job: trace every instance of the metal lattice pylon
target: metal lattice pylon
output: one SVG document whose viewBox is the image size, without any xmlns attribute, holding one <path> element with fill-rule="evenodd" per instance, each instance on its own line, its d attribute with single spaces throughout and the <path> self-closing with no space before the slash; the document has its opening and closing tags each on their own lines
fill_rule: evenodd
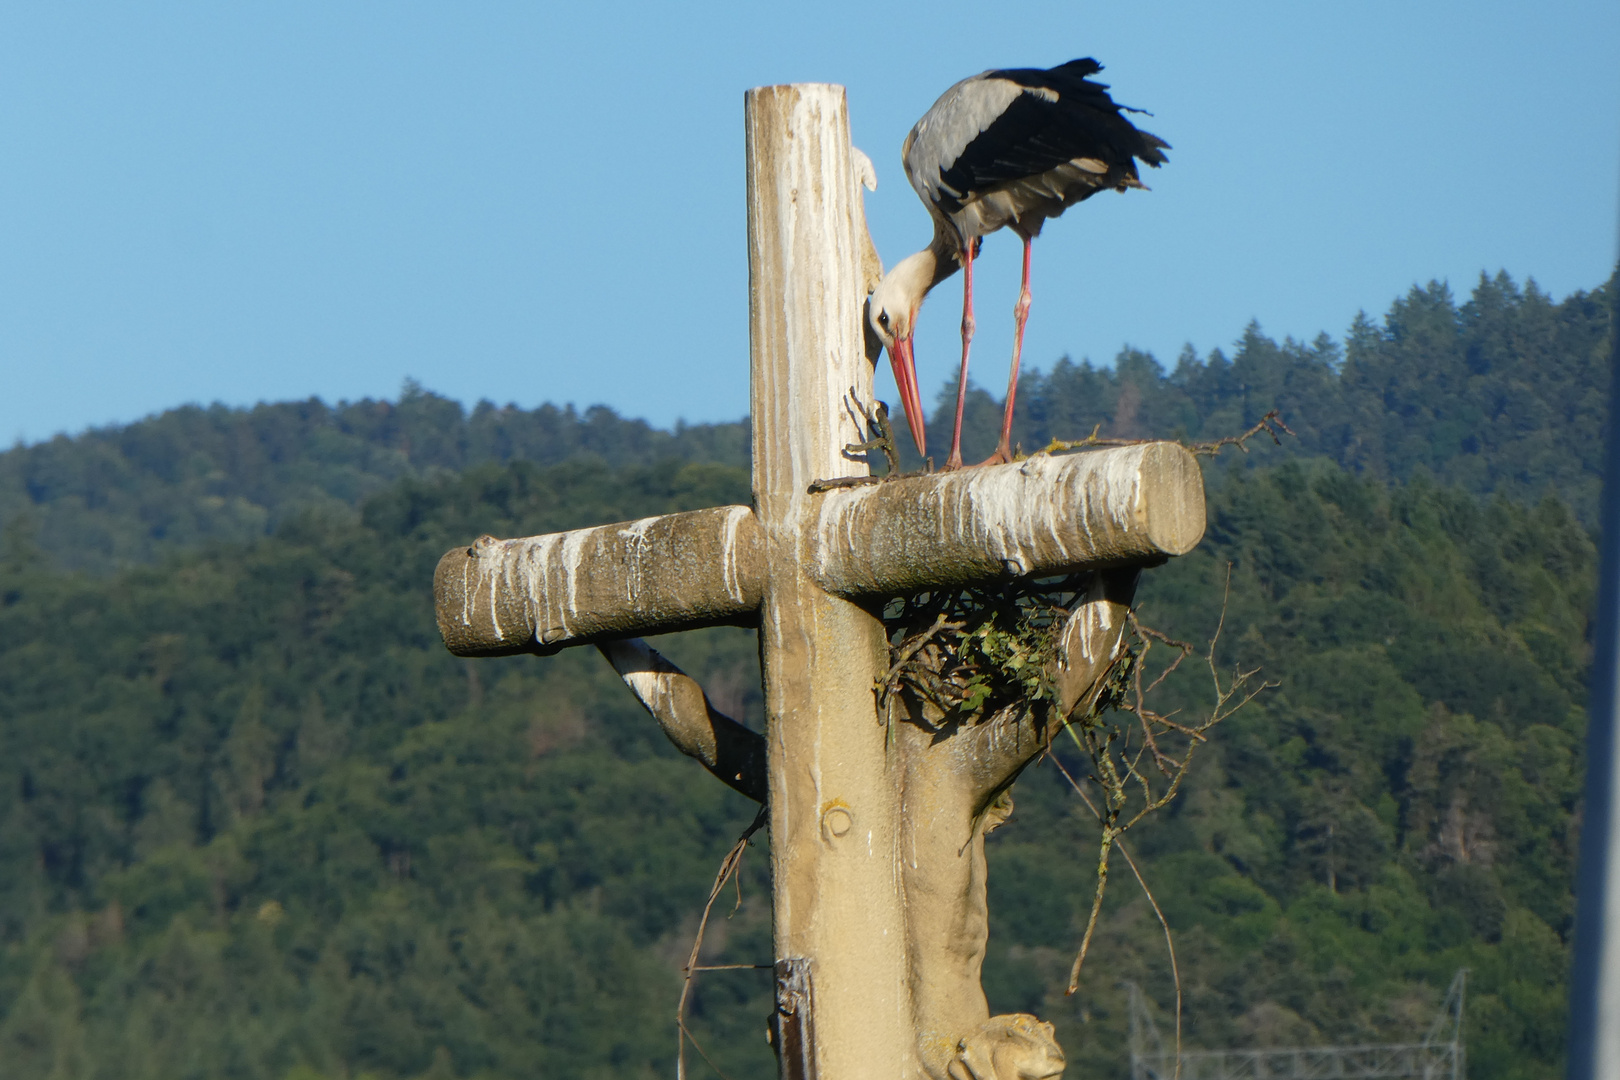
<svg viewBox="0 0 1620 1080">
<path fill-rule="evenodd" d="M 1176 1053 L 1166 1051 L 1143 994 L 1135 984 L 1130 984 L 1131 1080 L 1261 1080 L 1396 1080 L 1413 1077 L 1422 1080 L 1465 1080 L 1465 1049 L 1462 1037 L 1467 969 L 1457 971 L 1436 1018 L 1421 1043 L 1181 1052 L 1178 1071 Z"/>
</svg>

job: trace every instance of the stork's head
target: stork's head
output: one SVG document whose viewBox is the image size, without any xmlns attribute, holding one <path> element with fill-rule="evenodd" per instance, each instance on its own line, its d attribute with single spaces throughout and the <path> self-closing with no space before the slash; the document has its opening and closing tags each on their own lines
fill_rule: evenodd
<svg viewBox="0 0 1620 1080">
<path fill-rule="evenodd" d="M 918 392 L 912 341 L 917 313 L 928 289 L 932 285 L 935 260 L 930 252 L 925 250 L 903 260 L 886 275 L 868 299 L 868 321 L 889 355 L 905 415 L 920 455 L 926 456 L 923 406 Z"/>
<path fill-rule="evenodd" d="M 891 355 L 899 342 L 911 340 L 919 299 L 906 294 L 901 282 L 897 280 L 897 271 L 885 276 L 868 299 L 868 319 L 874 331 Z"/>
</svg>

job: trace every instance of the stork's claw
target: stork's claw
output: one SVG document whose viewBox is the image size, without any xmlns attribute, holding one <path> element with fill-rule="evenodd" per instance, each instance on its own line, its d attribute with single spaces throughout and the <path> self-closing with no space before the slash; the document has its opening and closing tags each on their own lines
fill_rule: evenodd
<svg viewBox="0 0 1620 1080">
<path fill-rule="evenodd" d="M 985 459 L 977 464 L 979 467 L 992 465 L 1011 463 L 1013 459 L 1010 451 L 1006 451 L 998 446 L 998 449 Z"/>
</svg>

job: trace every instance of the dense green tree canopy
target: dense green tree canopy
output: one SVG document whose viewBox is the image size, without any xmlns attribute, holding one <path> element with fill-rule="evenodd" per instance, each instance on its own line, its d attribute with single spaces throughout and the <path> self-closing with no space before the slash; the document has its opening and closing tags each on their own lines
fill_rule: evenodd
<svg viewBox="0 0 1620 1080">
<path fill-rule="evenodd" d="M 478 534 L 523 535 L 748 499 L 742 427 L 658 432 L 608 414 L 460 408 L 414 389 L 401 403 L 197 410 L 0 455 L 0 1059 L 7 1077 L 387 1078 L 653 1075 L 671 1069 L 679 970 L 716 867 L 755 809 L 674 751 L 594 653 L 464 662 L 439 646 L 427 583 L 441 551 Z M 1126 838 L 1177 935 L 1190 1042 L 1206 1047 L 1419 1037 L 1457 966 L 1471 967 L 1469 1066 L 1476 1078 L 1550 1076 L 1560 1068 L 1594 546 L 1586 526 L 1595 480 L 1608 288 L 1558 304 L 1498 277 L 1458 309 L 1441 288 L 1414 290 L 1380 326 L 1360 322 L 1346 345 L 1273 343 L 1252 327 L 1233 357 L 1185 358 L 1172 373 L 1132 352 L 1113 371 L 1066 363 L 1026 381 L 1025 446 L 1059 435 L 1230 434 L 1279 405 L 1301 438 L 1217 465 L 1205 544 L 1145 578 L 1143 620 L 1189 641 L 1213 635 L 1231 573 L 1219 662 L 1260 668 L 1280 685 L 1216 731 L 1179 803 Z M 1091 893 L 1095 831 L 1050 762 L 1020 780 L 1015 817 L 990 842 L 992 935 L 985 982 L 997 1011 L 1032 1010 L 1057 1022 L 1075 1076 L 1124 1070 L 1127 978 L 1164 1010 L 1174 998 L 1161 934 L 1146 901 L 1118 874 L 1079 995 L 1061 993 Z M 705 974 L 691 1011 L 702 1045 L 731 1077 L 767 1073 L 768 973 Z M 760 721 L 753 635 L 717 629 L 658 642 L 734 716 Z M 734 964 L 771 959 L 764 858 L 746 863 L 740 910 L 711 929 L 706 956 Z M 1190 669 L 1164 687 L 1163 708 L 1207 708 L 1207 678 Z"/>
<path fill-rule="evenodd" d="M 1231 353 L 1218 349 L 1201 359 L 1188 349 L 1169 372 L 1151 355 L 1126 347 L 1108 369 L 1062 359 L 1050 371 L 1028 370 L 1021 384 L 1014 438 L 1030 451 L 1057 439 L 1079 439 L 1098 427 L 1108 436 L 1213 438 L 1234 434 L 1276 408 L 1300 437 L 1295 452 L 1328 457 L 1356 473 L 1390 482 L 1423 472 L 1477 494 L 1501 493 L 1529 505 L 1553 489 L 1588 523 L 1594 521 L 1615 282 L 1554 302 L 1529 282 L 1522 288 L 1503 274 L 1483 278 L 1460 308 L 1445 285 L 1433 283 L 1394 303 L 1381 325 L 1360 316 L 1342 345 L 1322 334 L 1313 343 L 1275 342 L 1251 324 Z M 0 527 L 26 519 L 54 564 L 100 571 L 152 561 L 167 552 L 214 540 L 244 540 L 266 535 L 300 510 L 351 511 L 396 480 L 519 460 L 547 465 L 588 455 L 617 466 L 671 459 L 747 466 L 747 422 L 656 430 L 597 405 L 582 413 L 545 404 L 533 410 L 481 402 L 471 411 L 408 382 L 398 402 L 366 401 L 329 406 L 314 400 L 241 409 L 184 407 L 135 423 L 0 452 Z M 971 384 L 964 442 L 970 457 L 989 454 L 999 430 L 999 405 Z M 955 386 L 946 386 L 931 426 L 938 440 L 949 428 Z"/>
<path fill-rule="evenodd" d="M 1480 279 L 1467 303 L 1457 306 L 1448 287 L 1435 281 L 1394 302 L 1381 325 L 1360 315 L 1341 344 L 1322 334 L 1314 342 L 1274 341 L 1251 323 L 1230 353 L 1217 349 L 1201 359 L 1188 348 L 1168 371 L 1152 356 L 1127 347 L 1109 369 L 1063 360 L 1048 372 L 1031 371 L 1021 380 L 1013 436 L 1029 451 L 1056 439 L 1080 439 L 1096 428 L 1115 437 L 1178 436 L 1196 440 L 1231 436 L 1275 408 L 1298 435 L 1295 452 L 1326 457 L 1358 474 L 1392 482 L 1423 473 L 1477 494 L 1501 493 L 1531 504 L 1553 489 L 1586 521 L 1596 520 L 1614 302 L 1614 281 L 1555 303 L 1530 282 L 1521 289 L 1503 274 Z M 999 404 L 971 386 L 963 446 L 969 459 L 992 451 L 1000 427 Z M 945 387 L 929 430 L 949 432 L 956 389 Z"/>
</svg>

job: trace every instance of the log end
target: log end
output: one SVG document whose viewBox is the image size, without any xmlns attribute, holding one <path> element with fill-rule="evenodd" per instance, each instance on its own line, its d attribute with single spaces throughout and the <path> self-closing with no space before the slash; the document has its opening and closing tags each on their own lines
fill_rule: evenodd
<svg viewBox="0 0 1620 1080">
<path fill-rule="evenodd" d="M 755 624 L 764 580 L 763 539 L 751 509 L 745 506 L 723 506 L 540 536 L 505 540 L 485 536 L 466 547 L 453 548 L 440 558 L 434 580 L 436 621 L 447 650 L 459 656 L 549 655 L 569 646 L 725 624 Z"/>
<path fill-rule="evenodd" d="M 1154 546 L 1167 555 L 1178 556 L 1190 552 L 1201 540 L 1206 527 L 1205 497 L 1202 472 L 1193 454 L 1177 443 L 1159 442 L 1144 446 L 1142 465 L 1143 510 L 1148 536 Z"/>
<path fill-rule="evenodd" d="M 522 627 L 523 633 L 504 634 L 490 602 L 478 603 L 478 585 L 487 582 L 480 566 L 480 545 L 493 542 L 493 538 L 484 537 L 471 546 L 460 546 L 447 551 L 436 566 L 434 577 L 435 616 L 439 631 L 446 648 L 454 655 L 472 657 L 503 656 L 541 651 L 534 640 L 532 627 Z"/>
</svg>

